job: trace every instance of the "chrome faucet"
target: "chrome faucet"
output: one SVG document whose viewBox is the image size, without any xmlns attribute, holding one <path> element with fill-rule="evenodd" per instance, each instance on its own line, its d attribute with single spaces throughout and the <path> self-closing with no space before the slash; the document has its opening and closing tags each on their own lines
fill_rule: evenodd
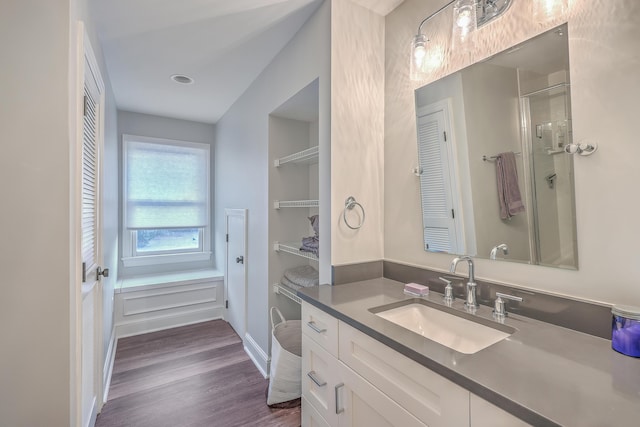
<svg viewBox="0 0 640 427">
<path fill-rule="evenodd" d="M 477 286 L 475 282 L 474 269 L 473 259 L 469 256 L 463 256 L 461 257 L 457 257 L 452 260 L 450 268 L 450 273 L 455 273 L 456 267 L 459 262 L 464 260 L 468 262 L 468 270 L 469 276 L 467 284 L 466 283 L 467 289 L 465 306 L 469 309 L 474 309 L 480 306 L 477 302 L 476 291 Z"/>
<path fill-rule="evenodd" d="M 502 251 L 504 255 L 508 255 L 509 251 L 508 247 L 507 245 L 503 243 L 492 248 L 492 249 L 490 253 L 490 259 L 492 260 L 496 260 L 496 258 L 498 250 L 502 250 Z"/>
</svg>

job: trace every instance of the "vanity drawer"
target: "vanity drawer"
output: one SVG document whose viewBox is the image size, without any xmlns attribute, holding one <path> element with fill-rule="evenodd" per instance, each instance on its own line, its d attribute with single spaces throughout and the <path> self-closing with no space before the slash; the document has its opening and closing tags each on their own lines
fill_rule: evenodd
<svg viewBox="0 0 640 427">
<path fill-rule="evenodd" d="M 402 406 L 421 421 L 431 427 L 444 426 L 458 426 L 469 425 L 469 403 L 470 395 L 468 391 L 381 343 L 357 330 L 343 322 L 339 322 L 339 359 L 396 402 L 402 402 Z"/>
<path fill-rule="evenodd" d="M 336 358 L 338 354 L 338 320 L 325 312 L 307 303 L 302 303 L 302 329 L 303 333 L 312 339 Z"/>
<path fill-rule="evenodd" d="M 302 369 L 301 373 L 302 389 L 302 397 L 315 409 L 315 413 L 331 425 L 338 425 L 338 415 L 336 412 L 336 386 L 338 383 L 337 359 L 331 355 L 312 339 L 303 334 L 302 339 Z"/>
</svg>

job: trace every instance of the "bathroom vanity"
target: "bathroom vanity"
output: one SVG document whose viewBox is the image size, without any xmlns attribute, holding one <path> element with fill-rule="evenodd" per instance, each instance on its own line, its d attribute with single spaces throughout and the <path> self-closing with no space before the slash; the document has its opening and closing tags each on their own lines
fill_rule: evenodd
<svg viewBox="0 0 640 427">
<path fill-rule="evenodd" d="M 341 426 L 363 425 L 432 426 L 614 426 L 636 425 L 640 415 L 640 360 L 620 355 L 611 349 L 610 341 L 513 314 L 500 321 L 493 320 L 491 308 L 481 305 L 474 314 L 467 313 L 460 298 L 447 307 L 438 293 L 418 298 L 403 294 L 403 283 L 383 278 L 343 285 L 311 288 L 297 292 L 302 300 L 303 353 L 302 370 L 302 426 Z M 380 316 L 387 308 L 404 307 L 416 303 L 485 327 L 507 332 L 499 341 L 484 348 L 463 349 L 464 353 L 438 343 Z M 444 325 L 442 334 L 450 333 Z"/>
</svg>

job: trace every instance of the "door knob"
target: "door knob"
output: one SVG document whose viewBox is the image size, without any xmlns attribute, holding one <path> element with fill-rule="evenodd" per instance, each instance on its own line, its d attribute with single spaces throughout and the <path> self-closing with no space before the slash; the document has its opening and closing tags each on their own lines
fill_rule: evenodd
<svg viewBox="0 0 640 427">
<path fill-rule="evenodd" d="M 242 256 L 240 256 L 236 258 L 236 263 L 243 264 L 244 264 L 244 257 Z"/>
<path fill-rule="evenodd" d="M 100 279 L 100 276 L 107 277 L 109 277 L 109 269 L 107 268 L 103 269 L 100 267 L 98 267 L 97 270 L 97 279 Z"/>
</svg>

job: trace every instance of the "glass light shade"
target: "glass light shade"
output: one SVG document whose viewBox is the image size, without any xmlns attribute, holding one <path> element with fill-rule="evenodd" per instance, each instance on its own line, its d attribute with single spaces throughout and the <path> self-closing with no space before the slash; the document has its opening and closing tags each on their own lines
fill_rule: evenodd
<svg viewBox="0 0 640 427">
<path fill-rule="evenodd" d="M 476 0 L 456 0 L 453 6 L 453 16 L 452 39 L 454 46 L 460 43 L 464 43 L 469 39 L 469 35 L 477 29 L 477 21 Z"/>
<path fill-rule="evenodd" d="M 410 76 L 411 80 L 421 80 L 425 78 L 424 64 L 425 64 L 427 52 L 427 44 L 428 40 L 424 34 L 419 34 L 414 37 L 411 43 L 410 68 Z"/>
<path fill-rule="evenodd" d="M 567 0 L 535 0 L 533 6 L 533 15 L 535 20 L 540 23 L 545 23 L 553 20 L 556 18 L 563 16 L 566 11 L 567 7 Z"/>
<path fill-rule="evenodd" d="M 436 70 L 442 65 L 444 58 L 444 53 L 443 48 L 429 41 L 425 35 L 421 34 L 415 36 L 412 42 L 411 47 L 410 79 L 416 81 L 425 80 L 428 76 L 428 75 Z"/>
</svg>

